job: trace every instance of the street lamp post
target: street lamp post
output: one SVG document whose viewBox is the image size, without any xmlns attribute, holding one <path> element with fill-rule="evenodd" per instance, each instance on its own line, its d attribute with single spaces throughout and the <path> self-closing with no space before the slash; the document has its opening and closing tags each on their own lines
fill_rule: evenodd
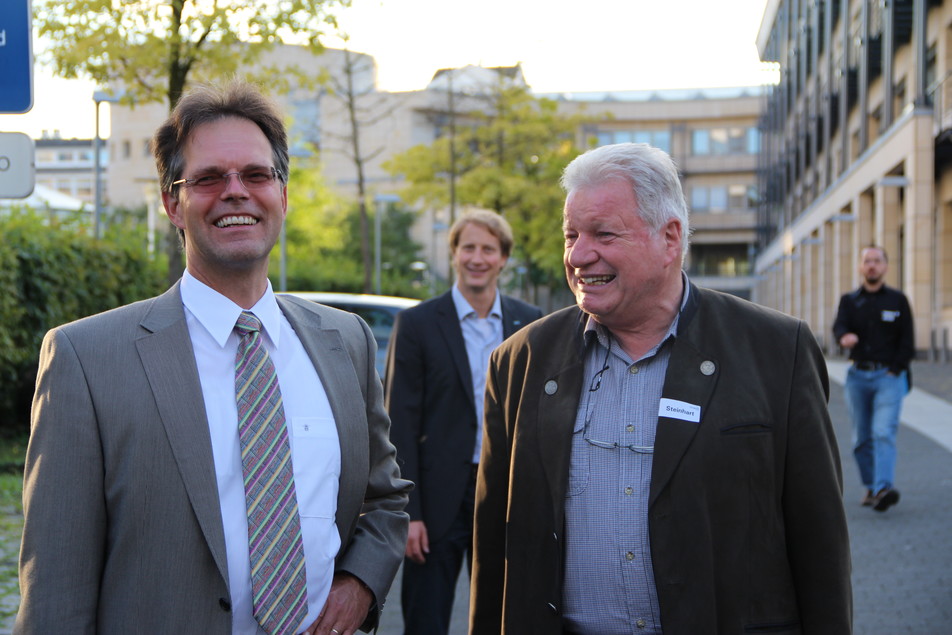
<svg viewBox="0 0 952 635">
<path fill-rule="evenodd" d="M 93 93 L 93 98 L 95 105 L 95 128 L 94 151 L 94 173 L 95 199 L 94 222 L 94 235 L 97 240 L 101 237 L 101 222 L 103 206 L 101 164 L 102 142 L 100 131 L 100 106 L 101 102 L 118 103 L 121 96 L 109 94 L 104 91 L 98 90 Z"/>
<path fill-rule="evenodd" d="M 375 240 L 374 249 L 375 271 L 375 291 L 378 296 L 382 293 L 382 261 L 381 250 L 382 217 L 388 203 L 396 203 L 400 201 L 400 196 L 389 194 L 377 194 L 375 197 L 376 208 L 375 213 Z"/>
</svg>

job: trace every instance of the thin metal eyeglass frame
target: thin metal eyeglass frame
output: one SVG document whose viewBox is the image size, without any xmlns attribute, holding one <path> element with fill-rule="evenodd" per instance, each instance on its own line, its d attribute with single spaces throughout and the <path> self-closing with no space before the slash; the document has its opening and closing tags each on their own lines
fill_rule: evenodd
<svg viewBox="0 0 952 635">
<path fill-rule="evenodd" d="M 271 177 L 268 181 L 261 183 L 246 183 L 242 177 L 242 172 L 252 172 L 255 170 L 246 170 L 220 174 L 221 179 L 219 182 L 209 185 L 198 185 L 196 182 L 200 179 L 180 179 L 172 183 L 171 186 L 182 185 L 185 187 L 199 187 L 204 189 L 209 192 L 219 191 L 227 186 L 228 177 L 233 175 L 237 177 L 241 185 L 246 189 L 261 189 L 271 184 L 281 176 L 275 167 L 270 167 Z"/>
</svg>

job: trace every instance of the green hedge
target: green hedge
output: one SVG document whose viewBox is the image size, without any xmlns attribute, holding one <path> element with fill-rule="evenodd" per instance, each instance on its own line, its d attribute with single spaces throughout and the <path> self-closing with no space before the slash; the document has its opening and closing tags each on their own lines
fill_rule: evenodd
<svg viewBox="0 0 952 635">
<path fill-rule="evenodd" d="M 115 230 L 99 242 L 89 236 L 86 229 L 69 222 L 59 222 L 28 211 L 15 210 L 0 217 L 0 434 L 22 434 L 29 427 L 29 410 L 35 383 L 39 349 L 44 334 L 53 327 L 159 293 L 165 286 L 165 263 L 151 259 L 145 249 L 145 236 L 133 230 Z"/>
</svg>

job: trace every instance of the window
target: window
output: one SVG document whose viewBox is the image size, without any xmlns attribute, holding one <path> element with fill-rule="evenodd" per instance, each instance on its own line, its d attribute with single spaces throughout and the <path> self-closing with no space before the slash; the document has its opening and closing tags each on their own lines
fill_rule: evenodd
<svg viewBox="0 0 952 635">
<path fill-rule="evenodd" d="M 599 146 L 621 143 L 645 143 L 651 145 L 668 153 L 671 153 L 671 136 L 669 131 L 665 130 L 625 130 L 607 131 L 603 130 L 596 133 L 596 139 Z"/>
<path fill-rule="evenodd" d="M 707 276 L 734 277 L 750 275 L 751 271 L 748 244 L 692 244 L 690 248 L 689 268 L 688 272 L 689 276 Z"/>
<path fill-rule="evenodd" d="M 722 213 L 729 209 L 728 204 L 729 200 L 728 193 L 728 188 L 725 186 L 694 186 L 691 191 L 691 209 L 695 212 L 701 212 Z"/>
<path fill-rule="evenodd" d="M 693 187 L 691 191 L 691 211 L 696 212 L 707 211 L 709 206 L 709 190 L 705 187 Z"/>
<path fill-rule="evenodd" d="M 727 211 L 743 211 L 755 209 L 757 205 L 757 198 L 756 187 L 742 184 L 734 184 L 726 186 L 719 185 L 713 186 L 693 186 L 690 191 L 690 203 L 692 212 L 698 212 L 721 213 Z"/>
<path fill-rule="evenodd" d="M 759 150 L 759 133 L 756 127 L 732 127 L 724 128 L 696 129 L 692 131 L 692 155 L 701 156 L 713 155 L 717 156 L 732 155 L 757 154 Z"/>
<path fill-rule="evenodd" d="M 746 150 L 748 154 L 758 154 L 760 150 L 759 135 L 759 130 L 755 127 L 750 127 L 746 129 L 747 145 Z"/>
<path fill-rule="evenodd" d="M 727 187 L 721 186 L 710 187 L 710 206 L 709 208 L 711 212 L 722 212 L 728 210 L 728 191 Z"/>
<path fill-rule="evenodd" d="M 126 159 L 130 158 L 132 153 L 131 148 L 131 142 L 128 140 L 124 140 L 122 143 L 122 158 Z"/>
<path fill-rule="evenodd" d="M 711 154 L 710 138 L 708 130 L 695 130 L 692 134 L 692 154 L 697 155 L 706 155 Z"/>
<path fill-rule="evenodd" d="M 756 188 L 752 186 L 739 185 L 735 184 L 728 187 L 729 205 L 729 209 L 734 210 L 754 209 L 757 205 L 756 196 Z"/>
<path fill-rule="evenodd" d="M 629 131 L 618 131 L 614 133 L 614 139 L 613 143 L 630 143 L 634 142 L 633 133 Z"/>
</svg>

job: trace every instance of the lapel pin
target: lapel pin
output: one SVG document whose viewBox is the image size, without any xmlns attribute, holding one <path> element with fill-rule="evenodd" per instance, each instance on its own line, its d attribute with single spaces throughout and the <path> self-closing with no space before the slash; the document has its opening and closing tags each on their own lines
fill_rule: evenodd
<svg viewBox="0 0 952 635">
<path fill-rule="evenodd" d="M 712 375 L 715 371 L 715 364 L 711 361 L 705 361 L 700 364 L 700 371 L 703 375 L 708 376 Z"/>
<path fill-rule="evenodd" d="M 558 383 L 554 380 L 550 380 L 545 383 L 544 388 L 545 393 L 550 396 L 555 394 L 558 389 Z"/>
</svg>

